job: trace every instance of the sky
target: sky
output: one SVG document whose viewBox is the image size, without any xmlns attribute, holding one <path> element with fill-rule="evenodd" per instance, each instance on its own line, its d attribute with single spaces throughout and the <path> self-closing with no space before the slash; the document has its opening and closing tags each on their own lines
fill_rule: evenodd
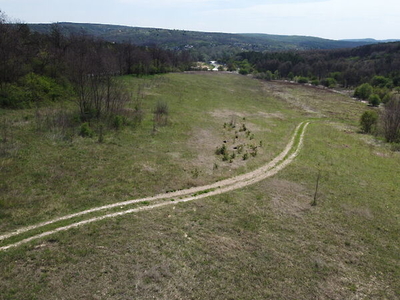
<svg viewBox="0 0 400 300">
<path fill-rule="evenodd" d="M 313 36 L 331 39 L 349 39 L 364 38 L 387 39 L 400 39 L 400 0 L 240 0 L 91 0 L 0 0 L 0 9 L 10 20 L 31 23 L 73 22 L 110 24 L 157 28 L 232 33 L 261 33 L 287 35 L 298 35 Z"/>
</svg>

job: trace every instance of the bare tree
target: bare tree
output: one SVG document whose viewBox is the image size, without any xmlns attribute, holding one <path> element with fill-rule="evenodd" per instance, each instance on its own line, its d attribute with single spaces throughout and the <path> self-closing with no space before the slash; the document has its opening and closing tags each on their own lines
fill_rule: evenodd
<svg viewBox="0 0 400 300">
<path fill-rule="evenodd" d="M 2 84 L 16 81 L 21 74 L 23 70 L 22 63 L 24 59 L 22 45 L 22 40 L 20 36 L 20 32 L 18 30 L 21 26 L 13 24 L 8 21 L 7 17 L 4 13 L 0 11 L 0 84 L 4 85 Z"/>
<path fill-rule="evenodd" d="M 94 118 L 98 119 L 102 118 L 106 118 L 113 114 L 118 113 L 129 99 L 129 95 L 125 91 L 124 87 L 114 79 L 115 75 L 119 74 L 119 67 L 115 50 L 109 43 L 100 40 L 96 40 L 83 33 L 71 37 L 69 53 L 68 57 L 70 69 L 70 79 L 73 83 L 77 96 L 77 101 L 80 111 L 82 121 L 87 121 Z"/>
<path fill-rule="evenodd" d="M 386 105 L 383 113 L 382 120 L 385 138 L 389 142 L 400 142 L 400 97 L 394 96 Z"/>
</svg>

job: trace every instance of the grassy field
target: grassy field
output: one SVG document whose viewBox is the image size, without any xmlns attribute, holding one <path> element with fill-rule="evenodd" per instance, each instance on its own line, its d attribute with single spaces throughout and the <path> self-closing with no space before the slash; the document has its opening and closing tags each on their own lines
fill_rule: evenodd
<svg viewBox="0 0 400 300">
<path fill-rule="evenodd" d="M 138 80 L 131 77 L 122 78 L 135 96 L 140 85 L 144 97 L 143 101 L 144 119 L 141 126 L 128 127 L 118 132 L 105 133 L 104 143 L 98 143 L 97 136 L 91 139 L 75 136 L 71 142 L 60 139 L 57 130 L 43 132 L 36 129 L 38 112 L 34 110 L 11 112 L 3 112 L 2 116 L 6 121 L 11 153 L 6 153 L 2 162 L 2 195 L 1 200 L 3 222 L 0 226 L 2 232 L 12 228 L 91 207 L 185 188 L 211 182 L 247 171 L 269 160 L 282 149 L 297 123 L 297 115 L 285 110 L 281 102 L 269 98 L 256 81 L 244 80 L 240 77 L 171 74 L 167 76 Z M 251 142 L 242 132 L 239 137 L 243 144 L 264 142 L 264 147 L 260 148 L 258 156 L 245 162 L 238 158 L 232 163 L 223 162 L 214 153 L 216 148 L 221 146 L 224 140 L 232 140 L 242 124 L 246 125 L 255 137 Z M 169 107 L 168 126 L 157 128 L 157 132 L 153 134 L 153 109 L 158 101 L 165 101 Z M 224 124 L 233 121 L 237 123 L 237 129 L 225 129 Z M 42 114 L 46 114 L 49 109 L 41 107 Z M 265 110 L 272 113 L 265 116 Z M 59 109 L 51 108 L 50 113 Z"/>
<path fill-rule="evenodd" d="M 122 79 L 136 93 L 139 86 L 145 87 L 144 107 L 145 117 L 140 126 L 128 126 L 118 132 L 107 132 L 104 143 L 98 143 L 97 138 L 76 137 L 67 142 L 50 133 L 35 130 L 36 110 L 1 112 L 2 123 L 11 124 L 5 128 L 9 142 L 3 146 L 1 165 L 0 233 L 91 207 L 209 183 L 251 170 L 269 161 L 281 151 L 300 121 L 311 120 L 301 152 L 294 162 L 274 177 L 240 190 L 190 203 L 176 205 L 99 222 L 57 234 L 45 239 L 0 253 L 0 299 L 382 299 L 400 299 L 400 189 L 400 155 L 389 150 L 371 137 L 358 133 L 358 118 L 367 107 L 342 95 L 314 88 L 275 82 L 262 82 L 242 76 L 210 73 L 175 74 L 143 79 L 127 77 Z M 235 144 L 262 144 L 256 156 L 244 161 L 239 155 L 230 163 L 214 153 L 224 142 L 230 147 Z M 169 103 L 169 124 L 153 132 L 152 111 L 159 100 Z M 320 177 L 316 206 L 312 206 L 318 173 Z M 238 132 L 244 124 L 251 133 Z"/>
</svg>

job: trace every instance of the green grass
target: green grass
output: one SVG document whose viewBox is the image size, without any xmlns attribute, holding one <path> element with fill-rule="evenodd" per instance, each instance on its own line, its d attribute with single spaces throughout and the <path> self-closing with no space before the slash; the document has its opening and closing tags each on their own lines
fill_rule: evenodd
<svg viewBox="0 0 400 300">
<path fill-rule="evenodd" d="M 33 110 L 11 112 L 3 111 L 3 118 L 7 119 L 9 134 L 16 149 L 15 153 L 2 157 L 2 193 L 0 202 L 3 211 L 0 232 L 95 206 L 181 189 L 212 182 L 252 169 L 269 160 L 282 148 L 298 120 L 296 114 L 286 110 L 284 105 L 268 96 L 262 89 L 259 82 L 237 76 L 226 76 L 215 74 L 194 75 L 182 74 L 171 74 L 166 76 L 137 79 L 130 77 L 122 78 L 135 95 L 140 84 L 144 95 L 143 104 L 145 116 L 141 126 L 129 127 L 117 132 L 105 132 L 104 143 L 98 143 L 98 138 L 84 138 L 75 136 L 71 142 L 55 138 L 51 133 L 35 130 L 37 113 Z M 271 142 L 266 144 L 264 153 L 246 163 L 236 164 L 223 163 L 214 155 L 215 148 L 228 137 L 222 126 L 235 115 L 238 120 L 243 116 L 248 126 L 253 126 L 257 139 Z M 157 128 L 157 132 L 153 135 L 152 111 L 160 99 L 168 104 L 170 112 L 168 126 Z M 258 112 L 285 112 L 285 121 L 275 117 L 265 118 Z M 213 170 L 216 162 L 219 166 L 218 170 Z"/>
<path fill-rule="evenodd" d="M 169 74 L 157 83 L 152 78 L 139 80 L 152 82 L 144 102 L 149 112 L 158 100 L 167 101 L 170 109 L 170 124 L 152 135 L 150 112 L 140 128 L 126 128 L 117 135 L 107 134 L 105 144 L 99 144 L 89 139 L 76 139 L 71 145 L 38 136 L 32 131 L 25 133 L 31 124 L 13 124 L 14 140 L 20 147 L 17 156 L 2 157 L 2 176 L 10 189 L 2 194 L 2 231 L 24 224 L 30 224 L 80 209 L 210 182 L 250 170 L 271 159 L 282 150 L 300 121 L 313 120 L 307 129 L 303 147 L 296 159 L 277 175 L 246 188 L 188 203 L 183 203 L 98 222 L 64 232 L 0 253 L 0 299 L 229 299 L 400 299 L 399 281 L 400 275 L 400 189 L 400 156 L 372 138 L 358 133 L 358 118 L 366 107 L 343 96 L 312 88 L 276 83 L 263 83 L 240 76 L 213 74 Z M 233 164 L 223 162 L 213 153 L 230 134 L 222 126 L 235 113 L 264 145 L 259 154 L 243 162 L 239 156 Z M 69 170 L 71 175 L 64 179 L 46 181 L 46 173 Z M 19 120 L 30 111 L 2 112 L 2 117 Z M 319 171 L 321 175 L 316 206 L 311 206 Z M 137 79 L 123 78 L 133 87 L 138 84 Z M 198 178 L 193 178 L 193 168 L 198 169 Z M 30 139 L 25 144 L 21 135 Z M 143 162 L 150 171 L 143 171 Z M 213 171 L 214 162 L 220 166 Z M 203 164 L 207 157 L 213 158 Z"/>
</svg>

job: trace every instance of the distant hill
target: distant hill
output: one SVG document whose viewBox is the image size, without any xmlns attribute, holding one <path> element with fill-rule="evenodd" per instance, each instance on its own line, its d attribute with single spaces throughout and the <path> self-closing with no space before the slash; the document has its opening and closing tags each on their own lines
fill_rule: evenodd
<svg viewBox="0 0 400 300">
<path fill-rule="evenodd" d="M 250 34 L 236 34 L 203 32 L 180 30 L 173 30 L 154 28 L 147 28 L 100 24 L 74 23 L 67 23 L 63 22 L 58 24 L 64 34 L 75 34 L 83 31 L 89 34 L 106 40 L 112 42 L 129 42 L 141 46 L 147 46 L 156 45 L 163 48 L 177 50 L 189 49 L 195 59 L 202 60 L 217 60 L 223 57 L 231 56 L 242 51 L 274 51 L 328 49 L 351 48 L 380 42 L 372 39 L 360 40 L 332 40 L 306 36 L 291 36 L 248 33 Z M 52 24 L 29 24 L 30 28 L 35 31 L 43 33 L 51 32 Z"/>
<path fill-rule="evenodd" d="M 340 41 L 351 42 L 358 42 L 370 44 L 380 43 L 395 42 L 400 41 L 399 39 L 395 39 L 379 40 L 374 39 L 370 38 L 365 38 L 367 39 L 343 39 Z"/>
</svg>

